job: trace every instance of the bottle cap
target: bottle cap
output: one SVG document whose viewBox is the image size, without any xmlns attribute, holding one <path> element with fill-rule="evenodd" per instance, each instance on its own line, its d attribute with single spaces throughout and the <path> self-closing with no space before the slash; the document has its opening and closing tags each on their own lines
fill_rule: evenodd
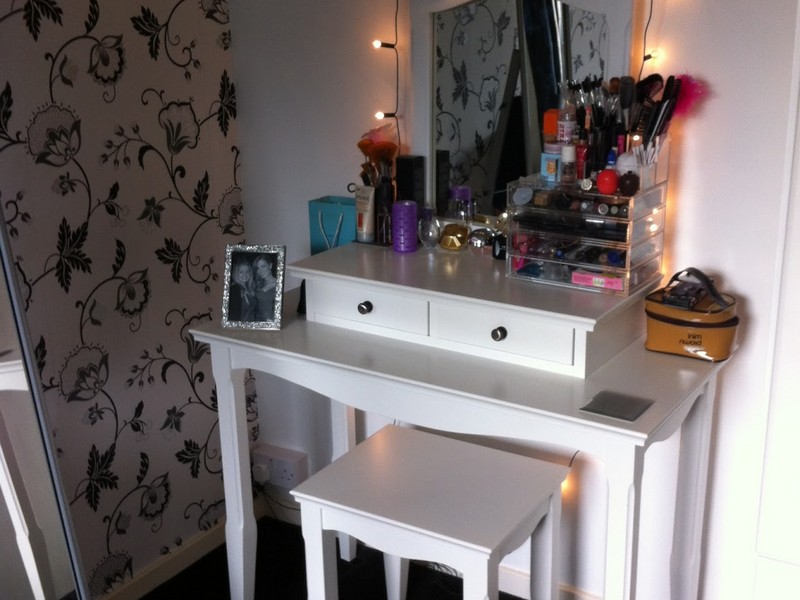
<svg viewBox="0 0 800 600">
<path fill-rule="evenodd" d="M 450 189 L 451 197 L 455 200 L 464 200 L 468 201 L 471 200 L 471 187 L 464 185 L 453 185 Z"/>
<path fill-rule="evenodd" d="M 559 115 L 559 109 L 548 109 L 545 113 L 543 119 L 543 133 L 545 137 L 555 138 L 557 131 L 557 123 Z"/>
<path fill-rule="evenodd" d="M 544 152 L 548 154 L 559 154 L 560 156 L 561 150 L 561 145 L 553 142 L 548 142 L 544 144 Z"/>
</svg>

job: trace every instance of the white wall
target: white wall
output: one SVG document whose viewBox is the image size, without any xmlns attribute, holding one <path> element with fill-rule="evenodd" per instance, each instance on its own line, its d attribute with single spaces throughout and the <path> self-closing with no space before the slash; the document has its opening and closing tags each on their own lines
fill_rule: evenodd
<svg viewBox="0 0 800 600">
<path fill-rule="evenodd" d="M 375 38 L 393 42 L 395 2 L 298 0 L 294 2 L 247 0 L 231 4 L 235 77 L 239 115 L 242 158 L 241 177 L 248 243 L 285 244 L 287 264 L 309 255 L 308 200 L 327 195 L 348 195 L 347 184 L 357 180 L 363 158 L 356 145 L 362 134 L 379 124 L 372 115 L 378 110 L 391 111 L 395 104 L 395 56 L 390 50 L 377 51 L 370 45 Z M 260 396 L 271 398 L 268 406 L 261 405 L 259 422 L 262 437 L 271 443 L 308 452 L 311 473 L 331 460 L 327 400 L 273 378 L 260 378 L 256 384 Z M 407 14 L 401 10 L 400 37 L 407 34 Z M 299 286 L 299 281 L 287 278 L 288 288 Z M 403 145 L 407 135 L 401 125 Z"/>
<path fill-rule="evenodd" d="M 238 108 L 246 130 L 241 134 L 248 242 L 254 243 L 278 243 L 287 245 L 287 263 L 309 254 L 307 200 L 325 195 L 348 195 L 346 184 L 357 180 L 363 158 L 356 145 L 361 135 L 378 124 L 373 115 L 378 110 L 390 111 L 394 106 L 395 60 L 391 50 L 376 51 L 371 45 L 373 39 L 393 40 L 394 1 L 377 2 L 364 0 L 330 1 L 299 0 L 294 2 L 245 0 L 231 5 Z"/>
<path fill-rule="evenodd" d="M 664 74 L 687 72 L 709 83 L 710 94 L 700 113 L 674 127 L 670 190 L 669 256 L 666 273 L 691 265 L 712 273 L 723 288 L 739 298 L 742 321 L 739 353 L 731 360 L 720 381 L 710 487 L 707 552 L 703 598 L 725 600 L 752 597 L 758 508 L 765 438 L 776 285 L 790 162 L 789 146 L 793 141 L 793 59 L 796 1 L 779 0 L 766 4 L 743 0 L 658 0 L 648 34 L 648 46 L 663 49 L 657 70 Z M 393 63 L 367 46 L 374 37 L 391 38 L 394 2 L 369 0 L 329 1 L 300 0 L 293 2 L 242 0 L 232 5 L 237 87 L 244 161 L 242 174 L 249 242 L 286 243 L 289 263 L 308 254 L 306 200 L 323 194 L 343 194 L 345 185 L 356 176 L 360 157 L 354 143 L 372 124 L 371 113 L 393 103 Z M 302 447 L 301 424 L 294 424 L 292 445 Z M 595 580 L 586 585 L 597 590 Z"/>
<path fill-rule="evenodd" d="M 665 61 L 658 67 L 666 72 L 687 72 L 708 82 L 711 92 L 701 114 L 686 121 L 676 136 L 670 204 L 673 258 L 672 267 L 695 266 L 714 272 L 725 289 L 738 296 L 743 320 L 740 351 L 723 374 L 720 386 L 710 490 L 705 599 L 752 598 L 759 499 L 767 411 L 775 295 L 789 181 L 797 83 L 792 69 L 797 3 L 793 0 L 780 0 L 767 5 L 746 0 L 695 2 L 672 0 L 658 3 L 648 41 L 665 49 Z"/>
<path fill-rule="evenodd" d="M 800 247 L 800 154 L 795 152 L 792 189 L 789 199 L 786 252 L 784 256 L 779 325 L 776 338 L 775 364 L 770 407 L 769 432 L 758 533 L 758 559 L 754 598 L 776 598 L 800 585 L 800 517 L 796 508 L 800 505 L 800 478 L 796 477 L 797 433 L 800 428 L 800 405 L 797 401 L 797 392 L 800 388 L 800 373 L 797 368 L 797 357 L 800 353 L 800 338 L 796 335 L 800 327 L 800 314 L 796 309 L 796 299 L 800 290 Z M 795 74 L 800 63 L 800 48 L 795 54 Z M 800 144 L 800 130 L 796 136 Z"/>
</svg>

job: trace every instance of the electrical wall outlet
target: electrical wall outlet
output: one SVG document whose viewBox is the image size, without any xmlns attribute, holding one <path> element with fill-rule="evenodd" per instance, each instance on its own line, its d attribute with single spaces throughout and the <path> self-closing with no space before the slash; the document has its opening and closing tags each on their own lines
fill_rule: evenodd
<svg viewBox="0 0 800 600">
<path fill-rule="evenodd" d="M 308 462 L 307 455 L 302 452 L 265 443 L 258 443 L 253 447 L 252 454 L 253 475 L 257 482 L 262 484 L 267 483 L 285 489 L 290 490 L 308 478 Z"/>
</svg>

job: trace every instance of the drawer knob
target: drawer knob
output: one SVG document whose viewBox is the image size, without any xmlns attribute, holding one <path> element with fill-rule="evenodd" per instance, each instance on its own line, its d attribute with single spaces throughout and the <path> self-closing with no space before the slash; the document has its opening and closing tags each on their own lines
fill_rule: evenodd
<svg viewBox="0 0 800 600">
<path fill-rule="evenodd" d="M 500 326 L 491 331 L 491 336 L 494 341 L 499 342 L 505 339 L 508 333 L 506 327 Z"/>
<path fill-rule="evenodd" d="M 371 313 L 373 309 L 373 304 L 369 301 L 364 301 L 358 304 L 357 309 L 360 314 L 365 315 Z"/>
</svg>

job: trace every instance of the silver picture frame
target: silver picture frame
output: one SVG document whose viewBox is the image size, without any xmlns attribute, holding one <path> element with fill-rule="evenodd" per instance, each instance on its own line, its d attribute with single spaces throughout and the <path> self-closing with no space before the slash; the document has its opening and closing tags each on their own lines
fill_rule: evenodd
<svg viewBox="0 0 800 600">
<path fill-rule="evenodd" d="M 226 251 L 221 325 L 225 327 L 259 330 L 280 330 L 281 320 L 285 267 L 285 246 L 277 245 L 252 245 L 239 244 L 227 246 Z"/>
</svg>

